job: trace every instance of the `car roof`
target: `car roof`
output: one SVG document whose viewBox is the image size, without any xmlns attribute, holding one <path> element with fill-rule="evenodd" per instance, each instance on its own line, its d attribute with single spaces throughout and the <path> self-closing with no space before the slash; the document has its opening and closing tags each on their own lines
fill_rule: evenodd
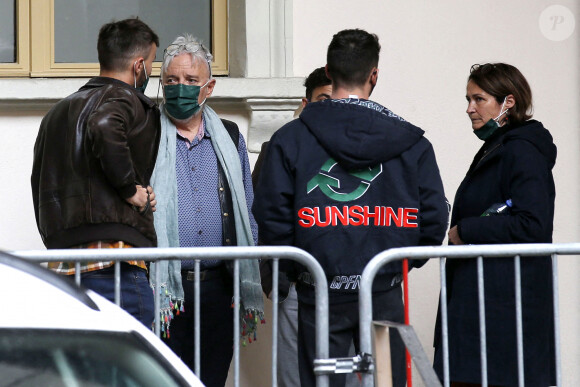
<svg viewBox="0 0 580 387">
<path fill-rule="evenodd" d="M 126 333 L 139 336 L 146 347 L 153 348 L 192 386 L 203 386 L 187 366 L 152 332 L 126 312 L 96 293 L 77 286 L 72 279 L 66 279 L 39 265 L 0 251 L 0 322 L 0 329 L 12 329 L 71 330 L 120 333 Z"/>
<path fill-rule="evenodd" d="M 102 302 L 88 292 L 76 286 L 72 280 L 62 278 L 58 275 L 40 266 L 0 252 L 0 309 L 4 312 L 0 316 L 0 327 L 39 328 L 90 329 L 103 328 L 110 324 L 102 324 L 104 315 L 103 308 L 108 309 Z M 117 310 L 108 312 L 117 314 Z"/>
</svg>

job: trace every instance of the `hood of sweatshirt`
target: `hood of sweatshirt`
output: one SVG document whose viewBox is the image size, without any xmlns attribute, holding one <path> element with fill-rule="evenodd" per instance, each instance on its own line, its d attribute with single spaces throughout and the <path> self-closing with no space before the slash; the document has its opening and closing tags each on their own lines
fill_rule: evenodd
<svg viewBox="0 0 580 387">
<path fill-rule="evenodd" d="M 508 131 L 503 139 L 503 143 L 515 140 L 524 140 L 534 145 L 546 160 L 551 168 L 554 167 L 557 155 L 557 148 L 549 131 L 545 129 L 542 123 L 535 120 L 529 120 L 523 124 Z"/>
<path fill-rule="evenodd" d="M 341 165 L 348 170 L 357 169 L 376 165 L 396 157 L 403 153 L 423 138 L 424 131 L 401 118 L 382 106 L 372 101 L 355 99 L 353 100 L 345 99 L 343 100 L 327 100 L 308 104 L 300 115 L 300 119 L 328 153 Z"/>
</svg>

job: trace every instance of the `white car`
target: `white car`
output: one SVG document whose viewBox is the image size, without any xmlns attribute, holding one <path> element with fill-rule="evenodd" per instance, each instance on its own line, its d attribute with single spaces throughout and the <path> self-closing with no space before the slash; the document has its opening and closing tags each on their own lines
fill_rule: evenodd
<svg viewBox="0 0 580 387">
<path fill-rule="evenodd" d="M 95 387 L 100 386 L 134 387 L 141 386 L 204 386 L 181 360 L 152 332 L 120 308 L 92 291 L 80 289 L 71 281 L 64 279 L 40 266 L 0 252 L 0 387 L 47 386 L 64 386 L 68 387 L 87 386 Z"/>
</svg>

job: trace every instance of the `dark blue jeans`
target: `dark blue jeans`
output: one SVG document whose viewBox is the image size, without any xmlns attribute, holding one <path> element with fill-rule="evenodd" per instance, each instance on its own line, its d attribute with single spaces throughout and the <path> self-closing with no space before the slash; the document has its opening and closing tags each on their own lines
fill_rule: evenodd
<svg viewBox="0 0 580 387">
<path fill-rule="evenodd" d="M 122 263 L 121 268 L 120 288 L 121 294 L 120 306 L 126 311 L 142 323 L 148 328 L 151 328 L 154 320 L 154 298 L 152 289 L 149 284 L 145 270 L 136 266 Z M 115 302 L 114 283 L 114 266 L 109 268 L 93 271 L 81 274 L 81 285 L 94 291 L 112 302 Z"/>
</svg>

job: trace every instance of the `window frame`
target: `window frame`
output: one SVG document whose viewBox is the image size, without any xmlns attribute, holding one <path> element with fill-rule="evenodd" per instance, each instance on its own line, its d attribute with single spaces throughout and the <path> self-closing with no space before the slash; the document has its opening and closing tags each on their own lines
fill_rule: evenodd
<svg viewBox="0 0 580 387">
<path fill-rule="evenodd" d="M 54 0 L 35 1 L 31 0 L 16 0 L 17 11 L 16 16 L 17 27 L 16 29 L 17 59 L 16 63 L 0 64 L 0 77 L 22 76 L 29 77 L 91 77 L 99 74 L 99 63 L 55 63 L 54 58 Z M 227 0 L 211 0 L 212 18 L 211 23 L 213 56 L 212 71 L 214 75 L 228 75 L 228 13 Z M 154 62 L 152 76 L 159 76 L 161 61 Z"/>
<path fill-rule="evenodd" d="M 16 0 L 15 5 L 16 9 L 15 26 L 16 38 L 15 36 L 16 50 L 16 61 L 13 63 L 0 63 L 0 76 L 28 76 L 30 72 L 30 21 L 29 17 L 30 9 L 30 0 Z"/>
</svg>

